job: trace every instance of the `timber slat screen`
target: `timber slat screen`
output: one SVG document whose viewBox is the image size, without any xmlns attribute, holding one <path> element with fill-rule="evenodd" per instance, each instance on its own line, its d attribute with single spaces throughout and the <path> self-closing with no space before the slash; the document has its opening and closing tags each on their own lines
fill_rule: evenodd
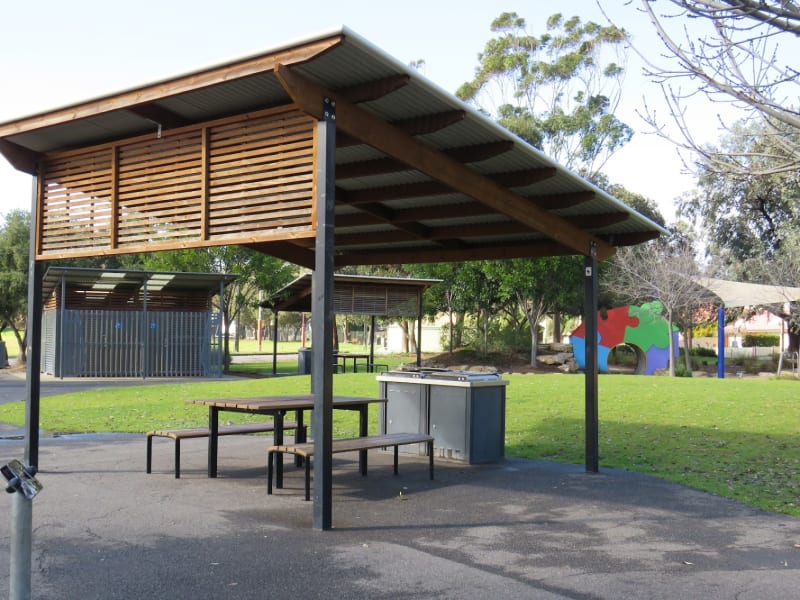
<svg viewBox="0 0 800 600">
<path fill-rule="evenodd" d="M 129 141 L 49 154 L 44 158 L 41 170 L 40 209 L 41 227 L 37 258 L 46 259 L 206 246 L 210 244 L 242 243 L 314 236 L 313 222 L 315 121 L 291 105 L 193 126 L 140 137 Z"/>
</svg>

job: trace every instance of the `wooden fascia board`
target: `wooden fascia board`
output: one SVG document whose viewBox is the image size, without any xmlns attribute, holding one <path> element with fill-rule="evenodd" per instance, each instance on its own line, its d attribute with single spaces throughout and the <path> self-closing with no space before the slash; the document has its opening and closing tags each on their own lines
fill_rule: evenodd
<svg viewBox="0 0 800 600">
<path fill-rule="evenodd" d="M 255 57 L 133 90 L 10 122 L 0 124 L 0 138 L 57 125 L 70 121 L 87 118 L 117 110 L 130 109 L 134 107 L 202 88 L 274 70 L 278 64 L 286 65 L 304 62 L 340 44 L 345 39 L 340 34 L 303 45 L 285 49 L 272 53 Z"/>
<path fill-rule="evenodd" d="M 599 260 L 614 254 L 614 248 L 603 241 L 571 225 L 561 218 L 545 211 L 523 197 L 501 186 L 433 148 L 417 141 L 397 128 L 305 78 L 284 65 L 278 64 L 275 70 L 277 78 L 295 102 L 306 112 L 318 119 L 322 117 L 323 98 L 330 98 L 336 101 L 337 127 L 346 133 L 401 161 L 452 188 L 534 229 L 579 254 L 589 255 L 594 243 Z"/>
</svg>

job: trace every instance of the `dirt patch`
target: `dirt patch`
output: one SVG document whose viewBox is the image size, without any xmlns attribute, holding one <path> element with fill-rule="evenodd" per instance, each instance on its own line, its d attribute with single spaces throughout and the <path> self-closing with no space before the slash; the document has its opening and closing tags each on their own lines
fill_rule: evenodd
<svg viewBox="0 0 800 600">
<path fill-rule="evenodd" d="M 452 353 L 444 353 L 424 356 L 422 363 L 425 367 L 457 369 L 481 370 L 485 367 L 492 367 L 502 373 L 524 373 L 536 374 L 563 373 L 556 365 L 541 365 L 534 366 L 530 365 L 530 356 L 526 355 L 507 353 L 491 353 L 486 355 L 467 351 L 460 351 Z"/>
</svg>

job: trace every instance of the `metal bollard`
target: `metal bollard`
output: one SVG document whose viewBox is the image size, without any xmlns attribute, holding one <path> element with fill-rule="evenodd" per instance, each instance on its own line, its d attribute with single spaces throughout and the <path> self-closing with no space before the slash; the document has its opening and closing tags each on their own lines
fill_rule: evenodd
<svg viewBox="0 0 800 600">
<path fill-rule="evenodd" d="M 43 486 L 35 477 L 36 467 L 26 467 L 16 460 L 12 460 L 7 464 L 0 467 L 0 471 L 7 482 L 6 492 L 13 494 L 11 518 L 10 581 L 10 600 L 31 600 L 32 560 L 32 500 L 41 490 Z"/>
</svg>

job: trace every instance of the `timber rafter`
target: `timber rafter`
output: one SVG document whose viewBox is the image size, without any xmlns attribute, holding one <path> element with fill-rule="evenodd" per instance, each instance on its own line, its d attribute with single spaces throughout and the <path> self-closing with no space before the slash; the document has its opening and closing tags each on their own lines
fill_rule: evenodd
<svg viewBox="0 0 800 600">
<path fill-rule="evenodd" d="M 410 185 L 418 187 L 420 194 L 425 189 L 441 191 L 442 187 L 468 196 L 534 231 L 538 232 L 574 253 L 588 255 L 594 242 L 600 259 L 613 255 L 613 248 L 604 241 L 573 225 L 564 219 L 545 210 L 505 186 L 516 187 L 529 185 L 555 174 L 556 168 L 535 169 L 536 175 L 515 173 L 499 174 L 500 183 L 473 170 L 442 152 L 417 140 L 410 134 L 357 106 L 345 98 L 311 81 L 284 65 L 276 65 L 275 74 L 292 99 L 301 109 L 319 120 L 324 98 L 331 98 L 336 102 L 337 130 L 377 149 L 390 158 L 401 161 L 413 169 L 430 177 L 434 181 Z M 344 192 L 341 199 L 352 204 L 359 193 Z M 452 252 L 467 252 L 465 248 L 447 248 Z M 376 202 L 374 196 L 364 202 Z"/>
</svg>

